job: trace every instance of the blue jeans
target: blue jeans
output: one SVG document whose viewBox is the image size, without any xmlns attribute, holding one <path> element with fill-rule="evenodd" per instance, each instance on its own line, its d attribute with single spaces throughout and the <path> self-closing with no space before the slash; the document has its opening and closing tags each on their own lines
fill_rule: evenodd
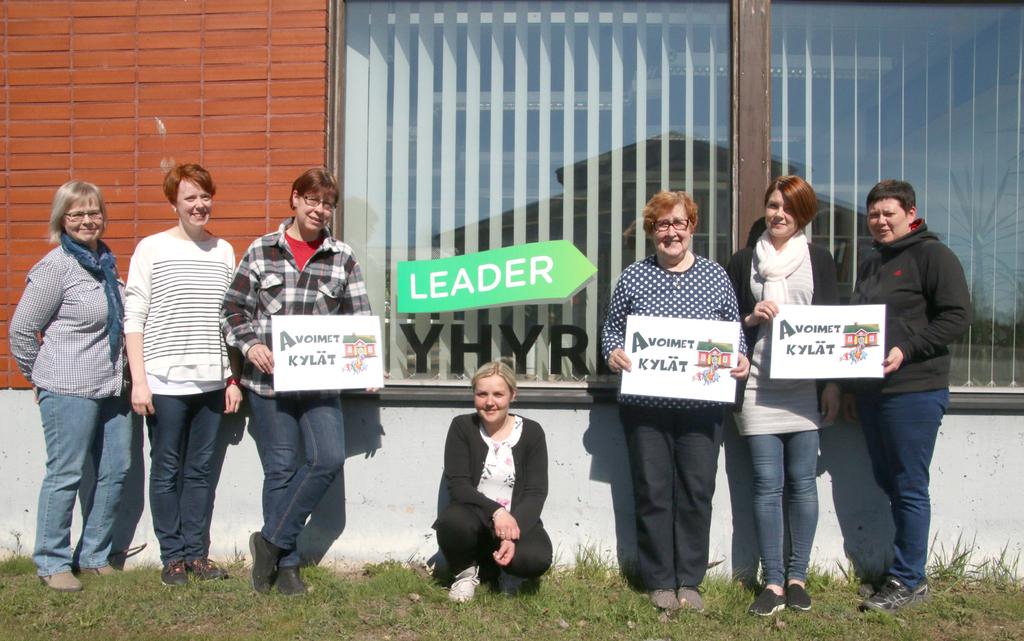
<svg viewBox="0 0 1024 641">
<path fill-rule="evenodd" d="M 92 399 L 58 394 L 39 389 L 39 403 L 47 455 L 46 474 L 41 485 L 37 517 L 36 540 L 33 556 L 40 577 L 72 570 L 74 553 L 71 546 L 70 530 L 74 505 L 79 489 L 87 456 L 91 452 L 96 480 L 91 496 L 83 496 L 83 530 L 79 545 L 78 565 L 83 568 L 99 568 L 109 565 L 113 529 L 129 466 L 132 430 L 127 397 L 123 396 Z"/>
<path fill-rule="evenodd" d="M 264 523 L 261 532 L 265 539 L 284 551 L 278 563 L 282 567 L 298 566 L 301 560 L 297 548 L 297 539 L 310 515 L 343 467 L 345 458 L 344 427 L 340 397 L 264 397 L 251 392 L 247 395 L 252 411 L 252 431 L 264 471 L 263 498 Z"/>
<path fill-rule="evenodd" d="M 930 522 L 929 469 L 939 428 L 949 402 L 948 388 L 928 391 L 891 394 L 863 393 L 858 395 L 858 411 L 876 482 L 889 498 L 895 528 L 893 561 L 887 573 L 898 579 L 911 590 L 924 580 Z"/>
<path fill-rule="evenodd" d="M 150 509 L 163 563 L 178 559 L 193 560 L 208 557 L 208 540 L 214 489 L 209 482 L 221 418 L 224 408 L 224 390 L 216 390 L 204 393 L 179 396 L 153 394 L 152 400 L 155 411 L 147 420 L 151 449 L 150 492 Z"/>
<path fill-rule="evenodd" d="M 805 581 L 818 518 L 818 501 L 816 485 L 816 474 L 819 445 L 819 433 L 817 429 L 790 433 L 747 436 L 752 461 L 754 519 L 759 542 L 763 575 L 766 584 L 783 586 L 786 579 Z M 788 563 L 783 566 L 784 529 L 783 506 L 783 491 L 785 487 L 785 492 L 791 547 Z"/>
</svg>

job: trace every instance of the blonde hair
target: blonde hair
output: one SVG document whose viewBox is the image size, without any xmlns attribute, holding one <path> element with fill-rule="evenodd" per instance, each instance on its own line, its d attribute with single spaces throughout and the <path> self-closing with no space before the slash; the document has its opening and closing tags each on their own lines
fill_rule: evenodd
<svg viewBox="0 0 1024 641">
<path fill-rule="evenodd" d="M 105 230 L 107 218 L 107 213 L 102 193 L 99 187 L 91 183 L 77 180 L 70 180 L 59 187 L 53 198 L 49 223 L 49 240 L 54 243 L 60 243 L 61 236 L 64 231 L 63 218 L 73 204 L 78 201 L 91 199 L 95 200 L 98 208 L 103 214 L 103 220 L 101 230 Z"/>
<path fill-rule="evenodd" d="M 517 382 L 515 374 L 511 368 L 503 362 L 497 361 L 491 361 L 478 368 L 471 380 L 471 388 L 475 390 L 478 383 L 481 379 L 490 377 L 495 375 L 501 377 L 505 382 L 513 396 L 517 391 Z"/>
</svg>

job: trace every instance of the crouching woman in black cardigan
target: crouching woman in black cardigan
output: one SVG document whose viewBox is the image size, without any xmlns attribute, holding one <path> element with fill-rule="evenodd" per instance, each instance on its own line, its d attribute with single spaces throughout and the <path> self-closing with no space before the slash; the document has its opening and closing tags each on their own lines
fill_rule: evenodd
<svg viewBox="0 0 1024 641">
<path fill-rule="evenodd" d="M 451 601 L 464 602 L 471 600 L 479 583 L 481 566 L 498 566 L 502 590 L 513 593 L 523 579 L 539 577 L 551 566 L 552 544 L 541 523 L 540 516 L 548 491 L 546 442 L 543 430 L 537 422 L 509 413 L 509 406 L 516 396 L 517 386 L 514 372 L 504 363 L 492 362 L 481 367 L 472 378 L 476 413 L 457 416 L 449 427 L 444 454 L 444 473 L 451 501 L 434 524 L 439 546 L 455 576 L 449 595 Z"/>
</svg>

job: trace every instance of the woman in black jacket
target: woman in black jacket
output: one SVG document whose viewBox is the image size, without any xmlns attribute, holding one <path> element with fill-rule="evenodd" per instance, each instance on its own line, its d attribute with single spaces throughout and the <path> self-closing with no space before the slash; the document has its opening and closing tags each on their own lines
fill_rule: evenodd
<svg viewBox="0 0 1024 641">
<path fill-rule="evenodd" d="M 838 302 L 835 262 L 826 248 L 810 244 L 802 230 L 817 214 L 817 200 L 812 186 L 799 176 L 781 176 L 772 180 L 765 193 L 765 229 L 752 245 L 735 253 L 727 269 L 736 293 L 751 364 L 748 381 L 738 385 L 735 423 L 749 445 L 753 470 L 753 513 L 759 543 L 765 588 L 747 611 L 754 615 L 769 616 L 786 606 L 798 610 L 809 610 L 812 602 L 804 587 L 818 516 L 816 477 L 820 427 L 833 422 L 839 407 L 839 390 L 835 383 L 824 383 L 819 387 L 811 380 L 778 380 L 770 377 L 772 319 L 779 313 L 781 304 L 830 305 Z M 784 515 L 788 515 L 790 554 L 784 560 Z"/>
<path fill-rule="evenodd" d="M 473 598 L 479 579 L 481 565 L 497 566 L 501 571 L 502 589 L 512 592 L 522 579 L 539 577 L 552 563 L 552 544 L 539 519 L 547 493 L 547 454 L 544 432 L 537 422 L 509 413 L 509 406 L 516 396 L 517 385 L 514 373 L 507 365 L 495 361 L 480 367 L 472 379 L 476 413 L 455 417 L 449 429 L 444 452 L 445 476 L 451 501 L 434 524 L 440 548 L 455 576 L 449 595 L 451 601 L 466 602 Z"/>
<path fill-rule="evenodd" d="M 929 468 L 941 421 L 949 403 L 950 346 L 969 329 L 972 308 L 968 286 L 959 259 L 926 225 L 918 214 L 914 189 L 908 182 L 883 179 L 867 194 L 867 226 L 874 240 L 871 253 L 860 263 L 853 304 L 886 304 L 884 378 L 861 381 L 856 389 L 856 404 L 876 482 L 890 500 L 895 529 L 892 558 L 883 587 L 861 604 L 862 609 L 893 612 L 927 599 L 929 594 L 925 571 L 930 524 Z"/>
</svg>

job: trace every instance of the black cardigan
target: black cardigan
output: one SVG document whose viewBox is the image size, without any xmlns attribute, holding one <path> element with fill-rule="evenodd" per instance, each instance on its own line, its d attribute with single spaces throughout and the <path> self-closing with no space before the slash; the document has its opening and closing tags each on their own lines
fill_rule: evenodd
<svg viewBox="0 0 1024 641">
<path fill-rule="evenodd" d="M 444 455 L 444 474 L 452 502 L 460 503 L 473 507 L 483 523 L 489 525 L 493 514 L 501 505 L 477 491 L 487 454 L 487 447 L 480 435 L 480 419 L 476 413 L 457 416 L 452 420 L 446 440 Z M 518 442 L 512 449 L 516 477 L 512 496 L 511 513 L 515 518 L 521 531 L 525 532 L 540 522 L 540 516 L 548 491 L 547 451 L 544 432 L 536 421 L 523 418 L 523 433 Z"/>
<path fill-rule="evenodd" d="M 743 319 L 752 312 L 756 303 L 750 285 L 754 250 L 750 246 L 735 253 L 728 264 L 727 273 L 735 291 L 739 308 L 741 325 L 745 335 L 748 354 L 753 352 L 759 326 L 747 327 Z M 811 305 L 835 305 L 839 303 L 837 276 L 835 261 L 828 250 L 818 245 L 808 244 L 812 272 L 813 290 Z M 739 411 L 742 406 L 746 380 L 737 382 L 735 410 Z M 819 381 L 819 396 L 825 381 Z"/>
</svg>

